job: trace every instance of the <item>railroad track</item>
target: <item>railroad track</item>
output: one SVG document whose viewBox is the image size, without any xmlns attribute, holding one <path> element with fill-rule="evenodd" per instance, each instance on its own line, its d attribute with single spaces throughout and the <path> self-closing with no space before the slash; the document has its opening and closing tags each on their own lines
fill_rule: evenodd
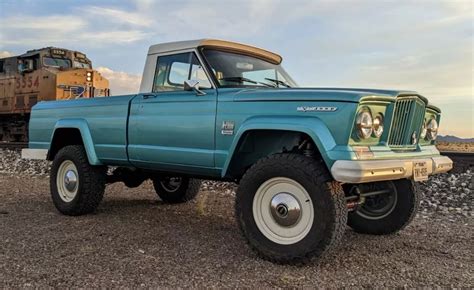
<svg viewBox="0 0 474 290">
<path fill-rule="evenodd" d="M 456 151 L 440 151 L 441 155 L 444 155 L 450 157 L 455 157 L 453 158 L 459 157 L 470 158 L 474 158 L 474 152 L 470 152 Z"/>
<path fill-rule="evenodd" d="M 28 142 L 0 142 L 0 149 L 20 149 L 27 148 L 28 146 Z"/>
<path fill-rule="evenodd" d="M 447 156 L 453 160 L 454 164 L 454 166 L 452 172 L 457 172 L 455 173 L 467 171 L 465 170 L 470 169 L 474 168 L 474 152 L 470 152 L 450 151 L 440 151 L 441 155 Z"/>
</svg>

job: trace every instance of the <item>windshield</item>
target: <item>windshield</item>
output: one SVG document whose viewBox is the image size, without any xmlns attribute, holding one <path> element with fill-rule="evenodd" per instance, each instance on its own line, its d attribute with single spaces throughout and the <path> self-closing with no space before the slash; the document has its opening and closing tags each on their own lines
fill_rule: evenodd
<svg viewBox="0 0 474 290">
<path fill-rule="evenodd" d="M 91 69 L 91 65 L 90 63 L 86 63 L 78 61 L 74 61 L 74 68 L 82 68 Z"/>
<path fill-rule="evenodd" d="M 43 57 L 43 64 L 46 66 L 62 68 L 70 68 L 71 66 L 71 61 L 68 59 L 59 58 L 47 57 Z"/>
<path fill-rule="evenodd" d="M 203 53 L 209 64 L 217 80 L 220 87 L 252 86 L 259 87 L 296 87 L 296 84 L 280 65 L 273 64 L 259 58 L 235 53 L 210 49 L 204 49 Z"/>
</svg>

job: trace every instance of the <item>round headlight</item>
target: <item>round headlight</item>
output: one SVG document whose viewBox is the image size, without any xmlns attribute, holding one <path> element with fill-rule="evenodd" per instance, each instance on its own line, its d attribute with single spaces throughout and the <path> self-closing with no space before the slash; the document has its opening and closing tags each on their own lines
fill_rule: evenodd
<svg viewBox="0 0 474 290">
<path fill-rule="evenodd" d="M 426 137 L 430 140 L 435 140 L 437 136 L 438 130 L 438 125 L 437 121 L 433 118 L 429 120 L 426 126 L 427 133 Z"/>
<path fill-rule="evenodd" d="M 426 123 L 424 122 L 422 126 L 422 128 L 420 134 L 420 140 L 423 139 L 425 139 L 427 134 L 427 132 Z"/>
<path fill-rule="evenodd" d="M 380 138 L 383 132 L 383 117 L 380 115 L 377 115 L 373 121 L 373 133 L 375 137 Z"/>
<path fill-rule="evenodd" d="M 92 73 L 91 72 L 87 72 L 87 77 L 91 77 L 92 75 Z"/>
<path fill-rule="evenodd" d="M 92 79 L 89 75 L 86 79 L 86 80 L 90 82 Z"/>
<path fill-rule="evenodd" d="M 358 130 L 358 136 L 363 139 L 366 139 L 370 137 L 372 133 L 373 129 L 373 122 L 372 117 L 369 111 L 361 111 L 357 116 L 356 123 Z"/>
</svg>

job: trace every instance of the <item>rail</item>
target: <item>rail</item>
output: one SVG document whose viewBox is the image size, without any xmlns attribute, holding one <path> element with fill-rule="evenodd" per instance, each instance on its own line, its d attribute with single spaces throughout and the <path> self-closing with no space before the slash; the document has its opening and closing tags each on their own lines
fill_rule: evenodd
<svg viewBox="0 0 474 290">
<path fill-rule="evenodd" d="M 454 164 L 453 170 L 451 172 L 457 173 L 458 172 L 463 172 L 469 169 L 470 169 L 474 168 L 474 152 L 449 151 L 440 151 L 441 155 L 447 156 L 453 160 Z"/>
<path fill-rule="evenodd" d="M 28 142 L 0 142 L 0 149 L 9 149 L 16 150 L 26 148 L 28 147 Z"/>
</svg>

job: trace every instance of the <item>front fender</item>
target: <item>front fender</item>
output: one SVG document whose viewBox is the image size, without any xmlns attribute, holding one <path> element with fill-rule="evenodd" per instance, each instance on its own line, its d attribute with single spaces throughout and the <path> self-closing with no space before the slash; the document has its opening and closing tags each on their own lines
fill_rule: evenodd
<svg viewBox="0 0 474 290">
<path fill-rule="evenodd" d="M 86 151 L 89 163 L 92 165 L 103 165 L 98 158 L 94 147 L 94 143 L 92 138 L 88 124 L 86 120 L 77 118 L 78 119 L 62 119 L 56 122 L 50 142 L 50 147 L 52 146 L 53 142 L 56 132 L 56 130 L 61 129 L 78 129 L 80 132 L 84 147 Z"/>
<path fill-rule="evenodd" d="M 307 134 L 313 141 L 319 150 L 324 161 L 329 169 L 332 162 L 327 156 L 327 152 L 335 147 L 336 143 L 331 133 L 328 128 L 322 120 L 316 117 L 283 116 L 260 116 L 247 119 L 239 128 L 232 143 L 221 173 L 222 177 L 226 176 L 232 158 L 241 138 L 246 132 L 254 130 L 279 130 L 299 132 Z"/>
</svg>

